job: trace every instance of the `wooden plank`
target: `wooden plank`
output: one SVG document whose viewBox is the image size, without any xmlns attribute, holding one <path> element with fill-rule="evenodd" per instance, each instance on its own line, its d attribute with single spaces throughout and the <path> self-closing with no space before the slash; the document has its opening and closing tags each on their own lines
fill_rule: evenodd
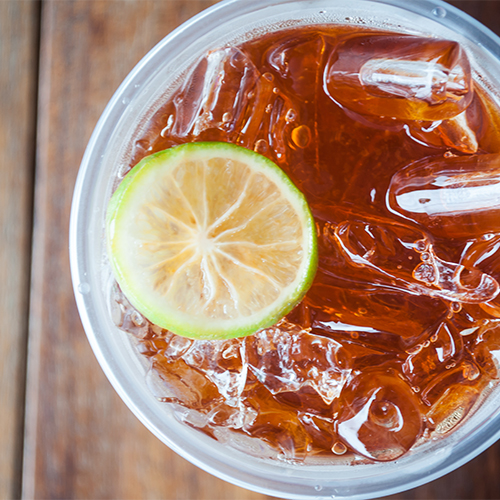
<svg viewBox="0 0 500 500">
<path fill-rule="evenodd" d="M 25 377 L 29 276 L 31 248 L 32 183 L 35 147 L 34 141 L 36 118 L 36 85 L 38 52 L 39 10 L 36 2 L 19 2 L 15 0 L 0 1 L 0 233 L 1 237 L 0 256 L 0 352 L 0 498 L 18 498 L 20 491 L 22 456 L 24 391 Z"/>
<path fill-rule="evenodd" d="M 43 3 L 42 16 L 38 152 L 35 203 L 33 272 L 31 300 L 29 355 L 23 498 L 143 499 L 151 498 L 202 499 L 262 499 L 267 497 L 244 490 L 217 479 L 191 465 L 171 451 L 146 430 L 124 405 L 106 380 L 91 351 L 76 311 L 70 278 L 67 240 L 70 206 L 75 179 L 84 149 L 97 119 L 117 86 L 143 55 L 173 28 L 213 2 L 167 0 L 109 1 L 93 0 L 49 1 Z"/>
</svg>

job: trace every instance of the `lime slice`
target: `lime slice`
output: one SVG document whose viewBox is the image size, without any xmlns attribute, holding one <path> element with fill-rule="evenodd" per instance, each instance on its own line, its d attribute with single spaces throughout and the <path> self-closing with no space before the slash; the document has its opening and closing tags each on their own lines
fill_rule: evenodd
<svg viewBox="0 0 500 500">
<path fill-rule="evenodd" d="M 107 216 L 108 253 L 118 283 L 134 307 L 153 323 L 179 335 L 202 339 L 223 339 L 247 335 L 274 324 L 298 303 L 311 285 L 317 265 L 317 246 L 314 222 L 305 198 L 280 168 L 267 158 L 241 147 L 225 143 L 201 142 L 181 145 L 146 157 L 127 175 L 111 198 Z"/>
</svg>

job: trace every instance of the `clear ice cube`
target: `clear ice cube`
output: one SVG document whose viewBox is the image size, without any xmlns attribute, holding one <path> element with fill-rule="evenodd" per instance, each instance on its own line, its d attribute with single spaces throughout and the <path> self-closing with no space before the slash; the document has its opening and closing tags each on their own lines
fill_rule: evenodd
<svg viewBox="0 0 500 500">
<path fill-rule="evenodd" d="M 227 134 L 231 138 L 241 130 L 249 104 L 255 92 L 256 85 L 261 76 L 254 64 L 243 52 L 235 48 L 228 48 L 213 51 L 200 61 L 191 74 L 187 77 L 183 86 L 174 98 L 175 112 L 170 128 L 170 135 L 182 139 L 199 137 L 202 132 L 208 129 L 216 128 Z"/>
<path fill-rule="evenodd" d="M 447 120 L 432 122 L 421 122 L 417 121 L 408 123 L 406 130 L 409 136 L 418 142 L 427 146 L 440 148 L 445 147 L 461 153 L 470 154 L 478 153 L 479 145 L 478 138 L 474 129 L 467 115 L 471 107 L 456 116 Z"/>
<path fill-rule="evenodd" d="M 439 297 L 447 300 L 472 303 L 486 302 L 495 298 L 500 290 L 498 282 L 491 276 L 474 267 L 466 267 L 460 264 L 446 261 L 437 256 L 431 239 L 421 230 L 381 218 L 376 218 L 360 214 L 351 214 L 350 218 L 338 224 L 335 230 L 335 236 L 340 248 L 350 264 L 355 267 L 366 267 L 412 293 L 421 293 L 434 297 Z"/>
<path fill-rule="evenodd" d="M 411 339 L 419 336 L 447 313 L 446 306 L 436 299 L 423 295 L 416 295 L 402 291 L 378 287 L 373 281 L 364 289 L 360 290 L 345 285 L 323 284 L 322 281 L 329 281 L 326 276 L 320 275 L 307 294 L 305 304 L 314 311 L 312 326 L 314 330 L 319 329 L 334 334 L 338 331 L 340 335 L 356 333 L 357 339 L 365 345 L 382 352 L 394 350 L 394 352 L 404 348 L 406 338 Z M 404 330 L 401 329 L 401 324 L 405 324 Z"/>
<path fill-rule="evenodd" d="M 500 154 L 487 154 L 475 156 L 427 158 L 421 161 L 411 164 L 399 171 L 392 177 L 387 194 L 387 204 L 391 211 L 422 225 L 428 230 L 440 236 L 455 237 L 474 237 L 487 233 L 500 231 Z"/>
<path fill-rule="evenodd" d="M 463 352 L 463 343 L 461 335 L 457 331 L 453 324 L 445 320 L 435 325 L 434 329 L 430 329 L 426 339 L 408 349 L 409 356 L 406 359 L 402 368 L 404 374 L 411 383 L 413 387 L 420 389 L 424 388 L 429 382 L 435 374 L 446 369 L 453 362 L 457 363 L 461 360 Z"/>
<path fill-rule="evenodd" d="M 258 71 L 248 54 L 238 49 L 230 47 L 213 51 L 203 58 L 186 78 L 184 83 L 173 99 L 175 109 L 161 135 L 167 140 L 179 143 L 194 140 L 220 140 L 238 144 L 268 156 L 279 162 L 284 159 L 289 148 L 288 143 L 295 137 L 299 148 L 307 147 L 304 133 L 292 135 L 292 131 L 299 127 L 303 126 L 297 104 L 300 99 L 293 100 L 277 79 L 273 71 L 262 73 Z M 284 54 L 283 65 L 288 61 Z"/>
<path fill-rule="evenodd" d="M 177 403 L 189 408 L 197 410 L 205 410 L 210 407 L 216 402 L 222 402 L 216 385 L 207 379 L 203 374 L 186 364 L 182 358 L 175 361 L 169 362 L 160 354 L 158 354 L 151 359 L 151 367 L 146 380 L 151 391 L 160 401 L 167 402 Z"/>
<path fill-rule="evenodd" d="M 274 76 L 276 86 L 274 90 L 278 90 L 278 98 L 283 99 L 282 108 L 269 125 L 269 129 L 272 133 L 269 137 L 269 145 L 277 144 L 283 149 L 279 151 L 281 158 L 285 158 L 294 171 L 300 170 L 302 164 L 306 162 L 314 164 L 317 157 L 316 150 L 316 142 L 317 104 L 316 97 L 320 91 L 325 41 L 321 34 L 313 33 L 299 36 L 294 35 L 284 38 L 280 42 L 269 47 L 264 57 L 270 68 L 270 73 Z"/>
<path fill-rule="evenodd" d="M 343 441 L 358 453 L 369 458 L 382 461 L 395 460 L 409 450 L 421 434 L 423 426 L 420 414 L 419 401 L 410 387 L 394 373 L 374 370 L 368 370 L 363 374 L 359 375 L 352 380 L 341 396 L 341 411 L 339 415 L 337 431 Z"/>
<path fill-rule="evenodd" d="M 421 120 L 432 121 L 449 119 L 464 111 L 470 103 L 473 95 L 470 65 L 465 53 L 458 43 L 452 41 L 411 36 L 373 35 L 351 36 L 340 43 L 332 53 L 326 66 L 324 80 L 326 93 L 335 101 L 347 108 L 361 114 L 391 117 L 403 120 Z"/>
<path fill-rule="evenodd" d="M 324 38 L 320 34 L 312 33 L 311 34 L 299 37 L 295 36 L 289 37 L 270 47 L 265 56 L 267 61 L 274 70 L 276 75 L 280 81 L 285 83 L 299 99 L 308 102 L 313 102 L 318 92 L 321 78 L 321 71 L 323 55 L 325 44 Z"/>
<path fill-rule="evenodd" d="M 478 399 L 481 391 L 476 387 L 471 387 L 464 385 L 457 385 L 447 389 L 443 395 L 432 407 L 431 411 L 426 415 L 429 422 L 433 427 L 433 432 L 439 436 L 445 434 L 450 431 L 463 421 L 463 420 L 470 411 Z"/>
<path fill-rule="evenodd" d="M 338 397 L 351 370 L 349 366 L 344 366 L 342 355 L 343 347 L 334 340 L 312 334 L 297 327 L 283 320 L 277 327 L 263 330 L 245 339 L 247 360 L 249 369 L 257 379 L 263 385 L 274 395 L 289 392 L 297 392 L 304 388 L 308 387 L 316 391 L 326 404 L 331 404 L 334 399 Z"/>
<path fill-rule="evenodd" d="M 201 370 L 210 381 L 217 386 L 219 393 L 223 396 L 226 403 L 231 406 L 238 406 L 247 380 L 247 366 L 242 359 L 244 355 L 242 351 L 244 344 L 238 339 L 234 340 L 218 341 L 206 341 L 198 340 L 194 341 L 189 349 L 181 356 L 186 364 L 198 370 Z"/>
<path fill-rule="evenodd" d="M 480 269 L 484 272 L 489 274 L 500 281 L 500 234 L 486 234 L 470 244 L 466 246 L 462 254 L 460 264 L 466 267 L 474 267 Z M 498 296 L 490 300 L 485 302 L 480 305 L 484 312 L 496 318 L 500 318 L 500 297 Z"/>
</svg>

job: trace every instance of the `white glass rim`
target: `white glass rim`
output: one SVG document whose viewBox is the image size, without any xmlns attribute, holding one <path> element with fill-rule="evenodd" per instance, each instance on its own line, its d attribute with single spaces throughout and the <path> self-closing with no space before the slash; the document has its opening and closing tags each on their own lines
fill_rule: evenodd
<svg viewBox="0 0 500 500">
<path fill-rule="evenodd" d="M 288 467 L 283 465 L 281 478 L 276 474 L 272 477 L 262 477 L 251 470 L 244 470 L 239 466 L 225 463 L 207 453 L 198 453 L 197 446 L 192 443 L 189 447 L 172 435 L 167 435 L 156 413 L 144 403 L 145 399 L 130 384 L 106 343 L 106 337 L 99 329 L 100 320 L 89 278 L 91 268 L 88 244 L 92 213 L 86 205 L 92 196 L 92 181 L 113 131 L 113 123 L 118 122 L 123 113 L 123 102 L 127 100 L 138 84 L 142 84 L 141 75 L 169 46 L 173 52 L 179 47 L 223 20 L 228 21 L 250 11 L 254 12 L 273 5 L 298 4 L 298 0 L 225 0 L 202 12 L 176 29 L 152 49 L 137 65 L 120 86 L 108 104 L 95 128 L 84 155 L 76 183 L 70 219 L 70 255 L 71 271 L 76 300 L 83 326 L 93 350 L 103 370 L 117 392 L 134 414 L 161 440 L 180 455 L 201 468 L 224 480 L 260 493 L 294 499 L 319 498 L 356 498 L 363 499 L 392 494 L 424 484 L 452 471 L 472 459 L 500 438 L 500 416 L 498 412 L 482 426 L 453 446 L 453 453 L 414 474 L 406 477 L 393 467 L 368 487 L 361 489 L 342 484 L 337 487 L 331 484 L 317 488 L 311 483 L 303 487 L 300 472 L 295 478 Z M 493 57 L 500 61 L 500 38 L 471 17 L 441 0 L 360 0 L 360 3 L 375 4 L 399 7 L 407 11 L 438 21 L 452 29 L 459 29 L 464 36 L 474 41 Z M 302 0 L 310 6 L 328 4 L 332 7 L 347 3 L 342 0 Z M 446 17 L 440 17 L 444 11 Z"/>
</svg>

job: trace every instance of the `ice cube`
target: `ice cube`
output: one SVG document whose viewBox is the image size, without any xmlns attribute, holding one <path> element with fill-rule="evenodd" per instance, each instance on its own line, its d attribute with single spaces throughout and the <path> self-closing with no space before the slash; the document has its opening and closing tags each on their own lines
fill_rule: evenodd
<svg viewBox="0 0 500 500">
<path fill-rule="evenodd" d="M 475 267 L 499 280 L 500 280 L 500 234 L 486 234 L 465 247 L 460 262 L 464 267 Z M 488 315 L 496 318 L 500 318 L 500 296 L 479 305 Z"/>
<path fill-rule="evenodd" d="M 110 288 L 108 297 L 109 303 L 109 307 L 113 320 L 117 327 L 139 339 L 143 339 L 148 335 L 150 328 L 150 324 L 130 303 L 121 290 L 117 283 L 113 279 L 113 283 Z"/>
<path fill-rule="evenodd" d="M 432 377 L 430 381 L 420 394 L 421 399 L 426 405 L 431 406 L 435 405 L 445 394 L 450 387 L 459 387 L 460 385 L 469 384 L 480 376 L 480 371 L 474 362 L 464 361 L 457 363 L 452 361 L 444 370 L 434 377 Z"/>
<path fill-rule="evenodd" d="M 219 140 L 236 143 L 270 157 L 279 162 L 285 159 L 289 143 L 292 139 L 292 131 L 302 125 L 299 111 L 293 100 L 272 71 L 262 73 L 258 71 L 250 56 L 241 50 L 231 47 L 212 51 L 201 60 L 187 77 L 183 85 L 173 98 L 175 109 L 162 133 L 166 141 L 183 142 L 190 140 Z M 304 142 L 304 133 L 298 134 L 299 143 L 296 147 L 308 147 Z"/>
<path fill-rule="evenodd" d="M 187 365 L 197 370 L 201 370 L 205 375 L 217 388 L 219 392 L 224 398 L 225 402 L 231 406 L 238 406 L 247 380 L 247 365 L 243 362 L 242 355 L 243 343 L 241 339 L 235 339 L 231 340 L 211 341 L 195 340 L 190 347 L 181 357 Z"/>
<path fill-rule="evenodd" d="M 465 248 L 460 261 L 465 267 L 476 267 L 487 273 L 500 278 L 500 234 L 493 234 L 484 235 Z"/>
<path fill-rule="evenodd" d="M 308 33 L 299 35 L 295 34 L 282 40 L 269 48 L 265 56 L 267 61 L 275 71 L 277 77 L 282 84 L 290 88 L 295 96 L 304 101 L 309 102 L 314 101 L 321 83 L 321 68 L 323 64 L 325 41 L 323 37 L 317 33 Z"/>
<path fill-rule="evenodd" d="M 342 356 L 343 347 L 336 341 L 309 333 L 284 320 L 275 327 L 263 330 L 245 339 L 247 361 L 249 369 L 256 378 L 262 384 L 274 395 L 282 393 L 297 392 L 306 387 L 311 388 L 319 394 L 325 403 L 330 404 L 339 394 L 351 370 L 338 359 Z"/>
<path fill-rule="evenodd" d="M 316 449 L 319 450 L 332 449 L 336 440 L 338 439 L 334 432 L 334 422 L 333 417 L 328 418 L 307 413 L 300 413 L 299 416 L 301 422 L 305 428 L 312 441 L 312 450 Z M 344 453 L 348 450 L 343 444 L 344 448 Z"/>
<path fill-rule="evenodd" d="M 500 290 L 498 282 L 492 277 L 473 267 L 468 267 L 441 259 L 437 256 L 430 238 L 421 230 L 389 220 L 351 213 L 350 218 L 338 224 L 335 229 L 335 237 L 348 262 L 354 267 L 370 269 L 391 282 L 413 293 L 420 293 L 453 301 L 475 303 L 486 302 L 495 298 Z"/>
<path fill-rule="evenodd" d="M 469 62 L 465 53 L 457 42 L 437 39 L 411 36 L 377 35 L 362 35 L 350 37 L 340 42 L 329 58 L 324 75 L 325 90 L 332 99 L 347 108 L 361 114 L 384 116 L 405 120 L 421 120 L 432 121 L 449 119 L 459 114 L 470 104 L 473 94 L 472 82 Z"/>
<path fill-rule="evenodd" d="M 489 320 L 485 325 L 483 322 L 483 327 L 484 331 L 481 331 L 477 337 L 471 349 L 474 361 L 480 369 L 492 379 L 498 379 L 500 375 L 500 320 Z"/>
<path fill-rule="evenodd" d="M 434 329 L 428 331 L 426 339 L 408 349 L 409 355 L 402 366 L 403 372 L 406 377 L 414 387 L 421 389 L 426 386 L 435 374 L 446 369 L 453 361 L 457 363 L 462 360 L 463 350 L 463 341 L 455 326 L 445 320 L 435 325 Z"/>
<path fill-rule="evenodd" d="M 487 154 L 474 156 L 427 158 L 409 165 L 398 172 L 392 177 L 387 194 L 387 203 L 390 210 L 422 225 L 430 231 L 440 236 L 453 237 L 474 237 L 487 233 L 500 231 L 500 154 Z"/>
<path fill-rule="evenodd" d="M 442 121 L 438 128 L 439 134 L 440 134 L 445 145 L 455 149 L 460 152 L 470 154 L 476 153 L 478 150 L 478 140 L 474 131 L 469 124 L 466 112 L 466 110 L 456 116 L 447 120 Z"/>
<path fill-rule="evenodd" d="M 273 142 L 285 148 L 280 153 L 292 167 L 292 174 L 302 172 L 302 165 L 306 162 L 315 165 L 317 157 L 317 143 L 315 139 L 317 118 L 317 102 L 316 97 L 320 91 L 325 42 L 324 38 L 318 33 L 304 33 L 294 34 L 283 39 L 278 43 L 270 46 L 265 55 L 266 60 L 275 79 L 276 87 L 279 91 L 279 96 L 285 99 L 283 110 L 277 113 L 278 119 L 274 118 L 270 124 L 269 129 L 274 137 Z"/>
<path fill-rule="evenodd" d="M 405 339 L 416 338 L 447 314 L 446 305 L 437 299 L 422 295 L 417 295 L 398 290 L 377 287 L 373 282 L 363 290 L 355 289 L 348 285 L 335 286 L 331 284 L 320 283 L 329 279 L 320 273 L 306 296 L 305 304 L 313 310 L 312 326 L 315 332 L 319 330 L 331 333 L 338 332 L 342 334 L 356 332 L 359 341 L 374 349 L 396 352 L 405 348 Z M 400 328 L 402 324 L 406 325 L 404 329 Z"/>
<path fill-rule="evenodd" d="M 478 138 L 470 123 L 467 115 L 470 107 L 458 115 L 447 120 L 432 122 L 409 122 L 407 130 L 409 136 L 418 142 L 433 147 L 446 147 L 465 154 L 473 154 L 477 152 L 479 147 Z"/>
<path fill-rule="evenodd" d="M 211 52 L 198 63 L 174 98 L 175 108 L 175 114 L 170 128 L 169 135 L 183 140 L 199 137 L 202 132 L 208 129 L 218 129 L 231 138 L 241 130 L 250 101 L 256 85 L 261 76 L 255 66 L 245 53 L 235 48 L 226 48 Z"/>
<path fill-rule="evenodd" d="M 260 411 L 251 425 L 246 426 L 244 429 L 253 436 L 269 442 L 279 449 L 280 453 L 277 458 L 286 462 L 292 462 L 304 460 L 308 452 L 311 439 L 307 433 L 304 426 L 295 411 L 288 411 L 277 405 L 275 408 L 269 407 Z"/>
<path fill-rule="evenodd" d="M 470 411 L 479 397 L 480 391 L 478 388 L 461 385 L 457 385 L 447 389 L 443 395 L 433 406 L 431 410 L 427 415 L 427 419 L 434 427 L 434 432 L 439 435 L 445 434 L 457 426 L 465 417 Z"/>
<path fill-rule="evenodd" d="M 170 363 L 162 354 L 158 353 L 151 359 L 152 365 L 147 377 L 147 382 L 149 387 L 152 392 L 160 401 L 177 403 L 192 409 L 208 411 L 215 402 L 221 402 L 221 397 L 218 392 L 217 387 L 202 374 L 197 370 L 189 366 L 181 358 Z"/>
<path fill-rule="evenodd" d="M 419 402 L 411 388 L 395 372 L 387 371 L 370 370 L 354 378 L 342 393 L 341 398 L 341 411 L 339 415 L 337 431 L 343 441 L 360 454 L 372 459 L 382 461 L 395 460 L 410 449 L 422 432 L 422 423 L 420 415 Z"/>
</svg>

